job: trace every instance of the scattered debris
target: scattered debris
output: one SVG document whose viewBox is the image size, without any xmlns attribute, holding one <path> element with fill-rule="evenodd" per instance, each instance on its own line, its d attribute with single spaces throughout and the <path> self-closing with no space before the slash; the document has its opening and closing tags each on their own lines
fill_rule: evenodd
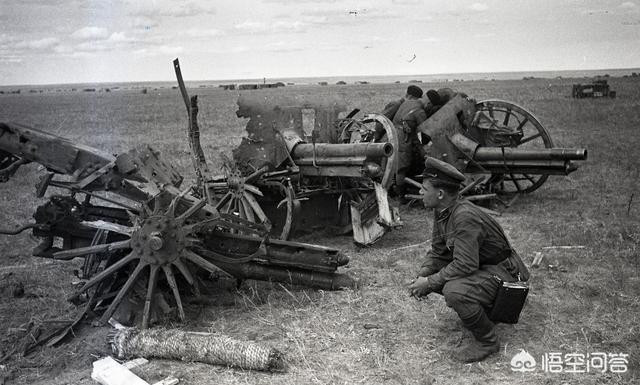
<svg viewBox="0 0 640 385">
<path fill-rule="evenodd" d="M 542 264 L 544 259 L 544 255 L 540 252 L 535 252 L 535 255 L 531 265 L 532 268 L 538 268 Z"/>
<path fill-rule="evenodd" d="M 420 247 L 427 246 L 432 240 L 430 239 L 426 240 L 426 241 L 415 244 L 405 246 L 393 249 L 391 252 L 395 252 L 400 250 L 413 248 L 416 247 Z"/>
<path fill-rule="evenodd" d="M 549 246 L 543 247 L 543 250 L 549 250 L 568 249 L 584 249 L 587 247 L 585 246 L 579 245 L 571 246 L 573 245 L 569 245 L 565 246 Z"/>
<path fill-rule="evenodd" d="M 12 288 L 12 296 L 15 298 L 20 298 L 24 296 L 25 292 L 24 288 L 24 284 L 20 281 L 16 283 L 15 283 Z"/>
</svg>

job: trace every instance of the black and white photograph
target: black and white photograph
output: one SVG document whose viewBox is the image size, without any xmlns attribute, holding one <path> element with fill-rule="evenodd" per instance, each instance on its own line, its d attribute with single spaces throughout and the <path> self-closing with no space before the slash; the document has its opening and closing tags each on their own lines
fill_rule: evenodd
<svg viewBox="0 0 640 385">
<path fill-rule="evenodd" d="M 0 384 L 147 385 L 262 384 L 517 385 L 638 384 L 640 373 L 640 1 L 610 0 L 219 0 L 0 0 Z"/>
</svg>

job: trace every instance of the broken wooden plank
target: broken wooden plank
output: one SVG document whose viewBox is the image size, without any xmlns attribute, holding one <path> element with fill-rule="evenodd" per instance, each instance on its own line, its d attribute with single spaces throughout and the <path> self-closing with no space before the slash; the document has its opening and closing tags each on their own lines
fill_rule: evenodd
<svg viewBox="0 0 640 385">
<path fill-rule="evenodd" d="M 109 356 L 94 362 L 91 378 L 103 385 L 151 385 L 130 371 L 149 362 L 147 359 L 139 358 L 121 364 Z M 179 383 L 179 379 L 171 376 L 153 384 L 154 385 L 174 385 Z"/>
<path fill-rule="evenodd" d="M 137 376 L 124 366 L 120 364 L 111 357 L 107 356 L 93 363 L 93 370 L 91 376 L 92 379 L 103 385 L 150 385 L 145 381 Z"/>
<path fill-rule="evenodd" d="M 174 377 L 167 377 L 167 378 L 161 381 L 155 383 L 152 385 L 175 385 L 179 383 L 179 379 L 178 379 Z"/>
<path fill-rule="evenodd" d="M 536 252 L 534 258 L 532 262 L 531 267 L 536 268 L 540 267 L 544 259 L 544 255 L 540 252 Z"/>
</svg>

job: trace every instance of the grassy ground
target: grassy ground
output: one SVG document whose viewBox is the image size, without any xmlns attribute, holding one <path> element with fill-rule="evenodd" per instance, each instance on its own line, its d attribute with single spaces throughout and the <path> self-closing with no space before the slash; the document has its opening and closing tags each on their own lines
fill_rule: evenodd
<svg viewBox="0 0 640 385">
<path fill-rule="evenodd" d="M 531 293 L 518 325 L 499 325 L 502 352 L 479 364 L 463 365 L 448 356 L 470 338 L 440 297 L 433 295 L 421 302 L 410 299 L 401 284 L 413 275 L 426 251 L 424 247 L 401 248 L 425 241 L 431 234 L 430 213 L 418 207 L 401 207 L 405 228 L 388 234 L 375 246 L 359 250 L 348 237 L 330 238 L 321 233 L 306 236 L 301 240 L 339 247 L 352 258 L 346 271 L 362 279 L 363 285 L 356 291 L 327 292 L 260 282 L 248 282 L 237 292 L 229 282 L 212 283 L 212 305 L 187 305 L 188 323 L 176 326 L 191 330 L 214 331 L 267 344 L 284 352 L 289 363 L 286 374 L 256 373 L 198 364 L 154 360 L 137 372 L 151 383 L 171 374 L 186 384 L 224 383 L 445 384 L 470 383 L 539 384 L 635 384 L 640 378 L 640 281 L 639 277 L 640 203 L 638 176 L 640 136 L 640 83 L 637 78 L 609 79 L 617 99 L 577 100 L 570 98 L 571 79 L 455 83 L 455 87 L 479 99 L 496 98 L 518 103 L 534 113 L 550 133 L 557 147 L 586 147 L 590 158 L 570 177 L 552 177 L 542 188 L 518 201 L 498 218 L 527 265 L 539 252 L 547 259 L 542 268 L 532 270 Z M 186 114 L 177 90 L 161 89 L 144 94 L 131 90 L 102 93 L 84 93 L 0 95 L 0 121 L 17 121 L 53 132 L 79 142 L 116 153 L 146 142 L 155 145 L 188 177 L 192 177 L 185 131 Z M 71 318 L 77 310 L 63 299 L 73 290 L 73 270 L 78 268 L 79 261 L 53 263 L 29 256 L 37 240 L 27 234 L 0 239 L 0 337 L 0 358 L 20 342 L 30 325 L 54 325 L 56 320 Z M 25 357 L 14 355 L 0 367 L 0 377 L 17 384 L 59 383 L 90 384 L 91 361 L 109 353 L 105 341 L 106 328 L 85 326 L 71 342 L 54 348 L 45 348 Z M 204 148 L 214 166 L 220 165 L 219 153 L 229 154 L 243 134 L 244 121 L 235 117 L 237 93 L 212 89 L 196 89 L 200 101 Z M 511 372 L 510 359 L 523 348 L 538 359 L 545 353 L 629 353 L 629 372 L 625 374 L 601 373 L 545 373 L 541 369 L 525 374 Z M 33 193 L 39 170 L 32 165 L 20 170 L 10 182 L 0 185 L 1 227 L 12 227 L 29 221 L 38 202 Z M 407 84 L 297 87 L 252 92 L 280 92 L 341 94 L 350 106 L 376 112 L 388 101 L 401 96 Z M 585 248 L 550 250 L 543 247 L 561 245 L 585 246 Z M 13 290 L 22 284 L 25 294 L 14 299 Z M 444 84 L 424 84 L 424 89 Z"/>
</svg>

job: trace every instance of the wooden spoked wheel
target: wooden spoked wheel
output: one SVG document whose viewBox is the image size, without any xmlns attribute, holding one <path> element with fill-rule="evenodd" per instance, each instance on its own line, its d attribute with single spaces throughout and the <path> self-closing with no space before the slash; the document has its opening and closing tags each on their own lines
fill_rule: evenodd
<svg viewBox="0 0 640 385">
<path fill-rule="evenodd" d="M 522 149 L 536 149 L 553 148 L 553 143 L 548 133 L 536 117 L 518 105 L 503 100 L 485 100 L 476 104 L 477 112 L 474 124 L 479 125 L 481 145 L 499 147 L 510 147 Z M 503 174 L 493 174 L 490 180 L 495 192 L 505 194 L 514 194 L 529 193 L 539 188 L 548 178 L 548 174 L 531 174 L 505 173 Z"/>
<path fill-rule="evenodd" d="M 260 190 L 255 186 L 247 184 L 239 171 L 234 171 L 228 175 L 226 181 L 228 188 L 226 192 L 216 204 L 216 208 L 220 213 L 233 215 L 252 222 L 262 224 L 269 228 L 271 227 L 270 221 L 265 214 L 257 200 L 256 196 L 262 196 Z"/>
<path fill-rule="evenodd" d="M 226 177 L 227 191 L 216 204 L 216 208 L 220 213 L 233 215 L 257 224 L 264 225 L 273 237 L 287 241 L 292 236 L 294 217 L 296 206 L 295 195 L 292 187 L 289 182 L 282 183 L 274 181 L 265 183 L 265 194 L 255 185 L 249 184 L 239 171 L 233 171 Z M 272 213 L 273 210 L 283 211 L 278 214 L 277 227 L 264 211 Z M 262 208 L 261 201 L 273 206 L 271 211 Z"/>
</svg>

